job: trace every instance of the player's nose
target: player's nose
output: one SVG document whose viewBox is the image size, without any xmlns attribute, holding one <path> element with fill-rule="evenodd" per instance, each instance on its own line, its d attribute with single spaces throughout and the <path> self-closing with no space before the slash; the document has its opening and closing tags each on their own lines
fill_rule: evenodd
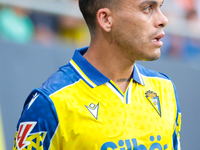
<svg viewBox="0 0 200 150">
<path fill-rule="evenodd" d="M 160 11 L 162 10 L 159 10 L 158 13 L 157 18 L 155 24 L 156 27 L 158 28 L 162 27 L 160 28 L 163 28 L 167 25 L 168 21 L 167 17 Z"/>
</svg>

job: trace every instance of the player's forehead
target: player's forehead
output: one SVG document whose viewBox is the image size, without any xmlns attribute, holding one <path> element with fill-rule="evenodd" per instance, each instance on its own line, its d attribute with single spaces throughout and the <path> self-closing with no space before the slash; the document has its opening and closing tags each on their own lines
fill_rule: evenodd
<svg viewBox="0 0 200 150">
<path fill-rule="evenodd" d="M 165 1 L 163 0 L 120 0 L 121 4 L 125 3 L 123 4 L 128 5 L 134 4 L 136 6 L 144 4 L 149 4 L 160 5 Z"/>
<path fill-rule="evenodd" d="M 145 3 L 150 4 L 151 4 L 151 3 L 155 5 L 159 5 L 163 4 L 164 0 L 138 0 L 141 5 L 142 4 L 147 4 Z M 136 0 L 136 1 L 137 1 L 137 0 Z"/>
</svg>

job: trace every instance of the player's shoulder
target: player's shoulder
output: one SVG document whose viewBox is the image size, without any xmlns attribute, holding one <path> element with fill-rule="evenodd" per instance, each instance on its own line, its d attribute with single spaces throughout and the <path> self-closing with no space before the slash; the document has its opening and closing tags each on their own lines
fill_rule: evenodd
<svg viewBox="0 0 200 150">
<path fill-rule="evenodd" d="M 36 88 L 33 90 L 32 91 L 27 98 L 24 104 L 23 112 L 22 113 L 26 112 L 26 113 L 33 109 L 34 107 L 34 110 L 41 109 L 45 110 L 50 108 L 52 110 L 56 112 L 54 109 L 52 99 L 51 101 L 50 95 L 55 92 L 58 91 L 64 87 L 68 86 L 79 80 L 80 78 L 77 74 L 68 63 L 67 65 L 60 67 L 59 70 L 54 73 L 44 82 L 40 88 Z"/>
<path fill-rule="evenodd" d="M 40 88 L 46 95 L 49 95 L 59 90 L 64 87 L 68 86 L 76 82 L 80 79 L 80 77 L 74 70 L 71 66 L 69 62 L 68 64 L 63 66 L 59 68 L 59 70 L 54 73 L 44 82 Z"/>
<path fill-rule="evenodd" d="M 136 66 L 138 70 L 140 73 L 141 74 L 146 77 L 152 78 L 150 77 L 155 78 L 170 80 L 171 81 L 169 77 L 165 74 L 157 71 L 155 70 L 153 70 L 146 68 L 143 66 L 139 64 L 136 64 Z"/>
<path fill-rule="evenodd" d="M 32 90 L 26 99 L 25 104 L 24 102 L 24 107 L 23 111 L 25 110 L 29 110 L 30 108 L 36 110 L 36 108 L 39 108 L 39 106 L 45 107 L 49 107 L 50 106 L 51 108 L 51 104 L 52 102 L 48 95 L 41 89 L 40 88 L 36 88 Z"/>
<path fill-rule="evenodd" d="M 30 94 L 26 100 L 22 113 L 17 125 L 17 133 L 15 139 L 15 140 L 23 140 L 23 137 L 27 137 L 26 141 L 30 141 L 28 145 L 25 146 L 29 147 L 37 147 L 37 146 L 33 140 L 34 139 L 43 145 L 44 149 L 48 149 L 51 140 L 56 131 L 57 128 L 59 124 L 58 118 L 55 107 L 52 101 L 51 100 L 42 90 L 38 88 L 39 89 L 34 89 Z M 18 145 L 21 143 L 17 143 L 17 148 L 18 147 L 22 147 L 23 150 L 23 145 Z M 17 135 L 22 135 L 21 138 Z"/>
<path fill-rule="evenodd" d="M 39 118 L 41 118 L 47 120 L 51 120 L 57 122 L 58 122 L 56 112 L 56 110 L 54 106 L 52 101 L 51 100 L 41 89 L 37 88 L 30 93 L 25 102 L 24 105 L 23 109 L 19 122 L 35 121 L 37 122 Z M 55 115 L 52 115 L 53 114 Z"/>
</svg>

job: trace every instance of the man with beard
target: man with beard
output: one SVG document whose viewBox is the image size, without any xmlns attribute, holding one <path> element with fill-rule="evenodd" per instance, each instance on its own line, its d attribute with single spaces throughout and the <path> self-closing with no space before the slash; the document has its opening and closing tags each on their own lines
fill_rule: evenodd
<svg viewBox="0 0 200 150">
<path fill-rule="evenodd" d="M 180 150 L 180 131 L 181 115 L 175 87 L 171 80 L 164 74 L 144 68 L 136 63 L 137 60 L 151 61 L 159 58 L 161 53 L 159 48 L 163 45 L 161 38 L 165 35 L 163 29 L 167 24 L 168 20 L 162 13 L 160 9 L 164 0 L 79 0 L 79 6 L 90 31 L 91 37 L 91 41 L 90 46 L 76 50 L 73 57 L 68 64 L 62 67 L 47 80 L 40 88 L 34 89 L 25 102 L 24 109 L 18 124 L 15 139 L 15 148 L 21 149 L 30 147 L 54 150 L 61 149 L 70 150 L 126 150 Z"/>
</svg>

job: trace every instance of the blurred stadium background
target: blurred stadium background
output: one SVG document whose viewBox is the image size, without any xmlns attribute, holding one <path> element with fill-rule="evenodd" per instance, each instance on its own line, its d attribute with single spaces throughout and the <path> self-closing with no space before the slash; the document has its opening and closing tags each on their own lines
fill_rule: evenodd
<svg viewBox="0 0 200 150">
<path fill-rule="evenodd" d="M 0 109 L 1 113 L 0 122 L 0 135 L 0 150 L 8 150 L 12 149 L 14 136 L 16 129 L 17 122 L 20 116 L 25 99 L 33 88 L 38 87 L 45 81 L 47 77 L 69 61 L 75 49 L 89 44 L 89 33 L 78 7 L 77 0 L 0 0 L 0 90 Z M 163 12 L 169 19 L 169 23 L 165 29 L 166 35 L 163 39 L 164 45 L 162 48 L 162 55 L 159 60 L 152 62 L 137 62 L 149 68 L 157 70 L 166 74 L 173 80 L 177 88 L 179 96 L 179 101 L 182 112 L 182 121 L 181 144 L 183 150 L 200 150 L 198 145 L 200 132 L 199 125 L 200 121 L 199 117 L 200 111 L 199 107 L 200 105 L 199 95 L 200 87 L 200 9 L 200 0 L 166 0 L 161 8 Z M 5 147 L 1 142 L 5 141 Z"/>
</svg>

